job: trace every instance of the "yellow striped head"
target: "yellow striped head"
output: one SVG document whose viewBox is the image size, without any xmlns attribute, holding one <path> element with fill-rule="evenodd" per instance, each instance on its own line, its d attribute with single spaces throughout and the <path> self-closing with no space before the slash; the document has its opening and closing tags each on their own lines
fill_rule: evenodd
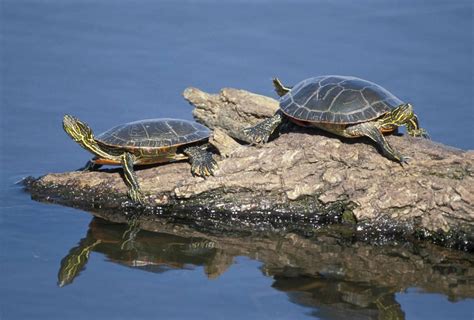
<svg viewBox="0 0 474 320">
<path fill-rule="evenodd" d="M 82 122 L 78 119 L 70 115 L 65 115 L 63 119 L 63 128 L 68 135 L 77 142 L 85 141 L 92 138 L 92 132 L 90 128 L 86 124 Z"/>
<path fill-rule="evenodd" d="M 414 114 L 413 107 L 410 103 L 406 103 L 399 106 L 393 110 L 390 114 L 391 119 L 393 124 L 399 126 L 404 124 L 409 120 L 413 118 Z"/>
</svg>

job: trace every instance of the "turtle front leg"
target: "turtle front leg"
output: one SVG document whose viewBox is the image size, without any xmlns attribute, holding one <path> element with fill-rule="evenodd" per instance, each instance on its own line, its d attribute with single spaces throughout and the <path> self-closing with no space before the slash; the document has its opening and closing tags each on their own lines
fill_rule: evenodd
<svg viewBox="0 0 474 320">
<path fill-rule="evenodd" d="M 129 153 L 124 153 L 120 158 L 121 162 L 124 172 L 124 179 L 126 184 L 129 189 L 128 191 L 128 195 L 132 201 L 139 203 L 143 203 L 143 197 L 139 185 L 133 165 L 135 158 L 133 154 Z"/>
<path fill-rule="evenodd" d="M 273 132 L 282 124 L 283 120 L 283 116 L 280 111 L 277 111 L 274 116 L 263 121 L 254 126 L 243 129 L 243 133 L 248 137 L 248 141 L 252 144 L 262 144 L 266 143 Z"/>
<path fill-rule="evenodd" d="M 346 133 L 352 136 L 366 136 L 373 140 L 380 148 L 384 156 L 390 159 L 398 162 L 402 164 L 407 163 L 408 157 L 404 156 L 390 146 L 383 135 L 379 130 L 376 125 L 372 122 L 365 122 L 367 123 L 362 123 L 351 126 L 346 129 Z"/>
<path fill-rule="evenodd" d="M 124 239 L 124 240 L 121 245 L 121 250 L 130 250 L 135 248 L 134 245 L 137 234 L 141 231 L 140 226 L 139 219 L 141 215 L 142 214 L 136 213 L 127 218 L 127 222 L 128 228 L 124 232 L 122 235 L 122 239 Z"/>
<path fill-rule="evenodd" d="M 419 124 L 417 116 L 414 113 L 413 117 L 406 122 L 407 131 L 410 136 L 415 137 L 420 137 L 428 139 L 430 139 L 430 137 L 428 133 L 425 129 L 419 127 Z"/>
<path fill-rule="evenodd" d="M 206 145 L 200 146 L 189 147 L 184 150 L 184 152 L 189 158 L 191 165 L 191 170 L 192 174 L 204 177 L 207 176 L 212 175 L 217 168 L 217 162 L 215 161 L 211 152 L 207 151 L 208 144 L 204 144 Z"/>
</svg>

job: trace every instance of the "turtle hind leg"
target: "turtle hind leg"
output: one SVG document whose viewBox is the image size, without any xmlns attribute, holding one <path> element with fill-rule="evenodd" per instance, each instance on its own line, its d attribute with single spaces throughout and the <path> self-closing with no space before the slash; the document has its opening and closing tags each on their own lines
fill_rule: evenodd
<svg viewBox="0 0 474 320">
<path fill-rule="evenodd" d="M 211 152 L 207 151 L 208 144 L 204 144 L 206 145 L 200 146 L 189 147 L 184 150 L 184 152 L 189 158 L 191 165 L 191 171 L 193 175 L 205 177 L 206 176 L 213 175 L 218 166 L 216 161 L 215 161 Z"/>
<path fill-rule="evenodd" d="M 281 125 L 283 121 L 283 117 L 281 112 L 277 112 L 274 116 L 263 121 L 254 126 L 243 129 L 244 135 L 248 137 L 248 141 L 252 144 L 263 144 L 267 142 L 273 132 Z"/>
<path fill-rule="evenodd" d="M 282 84 L 282 82 L 277 78 L 273 78 L 272 81 L 274 88 L 277 94 L 281 97 L 288 93 L 292 88 L 293 87 L 288 87 Z"/>
<path fill-rule="evenodd" d="M 134 170 L 133 165 L 135 158 L 131 153 L 124 153 L 120 158 L 121 162 L 124 172 L 124 180 L 128 188 L 129 188 L 128 193 L 129 198 L 133 201 L 137 203 L 143 204 L 143 198 L 136 175 Z"/>
<path fill-rule="evenodd" d="M 404 156 L 397 151 L 392 148 L 383 135 L 379 130 L 375 124 L 371 122 L 367 122 L 354 125 L 347 128 L 346 131 L 349 135 L 356 136 L 366 136 L 373 140 L 378 146 L 381 150 L 384 156 L 390 159 L 398 162 L 402 164 L 408 162 L 409 157 Z"/>
<path fill-rule="evenodd" d="M 84 166 L 76 170 L 77 171 L 85 171 L 83 172 L 92 171 L 96 171 L 102 167 L 102 164 L 98 164 L 93 161 L 94 160 L 89 160 Z"/>
</svg>

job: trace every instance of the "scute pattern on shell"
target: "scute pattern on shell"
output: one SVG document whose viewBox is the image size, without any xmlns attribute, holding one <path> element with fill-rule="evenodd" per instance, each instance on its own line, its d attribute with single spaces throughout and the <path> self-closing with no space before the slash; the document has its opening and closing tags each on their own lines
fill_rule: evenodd
<svg viewBox="0 0 474 320">
<path fill-rule="evenodd" d="M 321 77 L 310 78 L 300 82 L 287 94 L 280 99 L 280 106 L 282 111 L 287 115 L 293 118 L 304 121 L 328 123 L 340 123 L 345 124 L 365 122 L 377 118 L 403 103 L 401 100 L 382 87 L 374 83 L 354 77 L 342 76 L 319 76 Z"/>
<path fill-rule="evenodd" d="M 102 143 L 110 146 L 114 146 L 136 148 L 159 148 L 180 145 L 199 141 L 208 138 L 210 134 L 210 130 L 206 127 L 198 123 L 179 119 L 147 119 L 128 123 L 117 126 L 97 136 L 96 139 Z"/>
</svg>

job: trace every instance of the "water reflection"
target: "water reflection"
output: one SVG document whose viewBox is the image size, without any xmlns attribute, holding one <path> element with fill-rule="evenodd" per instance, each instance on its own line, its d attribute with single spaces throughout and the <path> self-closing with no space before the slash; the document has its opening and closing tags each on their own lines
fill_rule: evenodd
<svg viewBox="0 0 474 320">
<path fill-rule="evenodd" d="M 215 242 L 201 238 L 185 237 L 163 233 L 140 231 L 132 241 L 124 240 L 123 234 L 127 231 L 127 226 L 122 224 L 112 224 L 95 217 L 90 224 L 86 237 L 80 240 L 78 245 L 72 248 L 62 260 L 58 274 L 58 285 L 62 287 L 72 283 L 77 276 L 85 269 L 91 251 L 104 254 L 109 261 L 129 267 L 156 273 L 160 273 L 175 269 L 191 269 L 195 266 L 203 266 L 208 278 L 216 278 L 232 264 L 232 257 L 226 257 L 221 250 L 215 247 Z"/>
<path fill-rule="evenodd" d="M 272 286 L 276 289 L 286 292 L 292 302 L 309 307 L 315 307 L 313 315 L 319 318 L 326 319 L 404 319 L 405 317 L 400 305 L 396 300 L 393 288 L 376 287 L 367 283 L 360 283 L 331 278 L 306 276 L 302 275 L 292 276 L 283 275 L 279 274 L 274 276 L 275 281 Z"/>
<path fill-rule="evenodd" d="M 314 308 L 313 315 L 320 318 L 355 319 L 404 319 L 404 312 L 395 298 L 396 294 L 414 286 L 426 292 L 444 294 L 454 301 L 474 296 L 474 255 L 446 249 L 427 243 L 414 243 L 395 246 L 373 246 L 362 243 L 349 243 L 336 233 L 331 235 L 327 231 L 313 238 L 305 238 L 292 234 L 281 236 L 274 235 L 246 236 L 206 234 L 175 225 L 157 224 L 152 229 L 159 232 L 141 231 L 133 241 L 124 246 L 123 234 L 127 226 L 120 224 L 113 224 L 97 218 L 93 218 L 86 236 L 62 259 L 58 277 L 58 286 L 70 285 L 80 273 L 84 271 L 91 251 L 105 255 L 110 262 L 159 274 L 174 269 L 191 269 L 201 265 L 209 278 L 216 278 L 228 269 L 236 256 L 246 256 L 261 261 L 263 275 L 273 278 L 272 288 L 285 292 L 293 303 Z"/>
</svg>

